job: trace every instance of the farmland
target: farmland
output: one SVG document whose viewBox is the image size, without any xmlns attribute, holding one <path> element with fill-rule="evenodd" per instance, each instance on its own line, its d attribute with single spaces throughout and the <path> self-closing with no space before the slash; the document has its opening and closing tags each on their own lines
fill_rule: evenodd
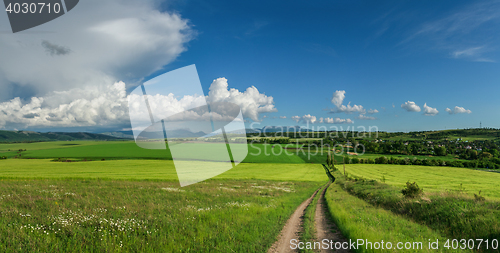
<svg viewBox="0 0 500 253">
<path fill-rule="evenodd" d="M 383 178 L 386 184 L 393 185 L 402 188 L 407 181 L 416 182 L 428 192 L 437 192 L 456 191 L 460 190 L 471 195 L 480 191 L 482 195 L 492 199 L 500 200 L 500 188 L 497 186 L 500 181 L 500 173 L 487 172 L 469 169 L 448 167 L 424 166 L 383 165 L 376 165 L 352 164 L 346 166 L 346 172 L 351 175 L 379 181 Z"/>
<path fill-rule="evenodd" d="M 0 241 L 2 251 L 19 251 L 35 247 L 39 252 L 75 250 L 73 251 L 148 252 L 166 251 L 173 252 L 194 252 L 207 251 L 230 252 L 265 252 L 273 245 L 288 219 L 302 202 L 327 183 L 328 176 L 321 164 L 325 163 L 329 148 L 309 144 L 321 139 L 301 140 L 301 144 L 260 143 L 238 144 L 231 148 L 248 148 L 248 155 L 238 166 L 204 182 L 180 188 L 176 170 L 169 150 L 148 150 L 140 148 L 133 141 L 65 141 L 0 144 L 0 155 L 8 158 L 0 161 L 0 215 L 5 218 L 0 223 L 0 232 L 5 235 Z M 346 164 L 346 177 L 338 171 L 332 171 L 337 180 L 327 188 L 324 198 L 318 193 L 306 210 L 299 240 L 321 240 L 316 233 L 317 218 L 315 214 L 322 197 L 327 204 L 327 216 L 336 222 L 343 235 L 350 239 L 359 239 L 401 241 L 421 241 L 428 238 L 443 240 L 460 236 L 475 238 L 491 238 L 498 230 L 494 208 L 500 199 L 500 191 L 497 186 L 500 174 L 470 169 L 441 166 L 425 166 L 363 163 L 359 164 Z M 424 190 L 424 198 L 437 204 L 428 206 L 425 212 L 412 201 L 405 201 L 400 191 L 408 180 L 417 182 Z M 451 211 L 456 203 L 475 215 L 475 220 L 454 225 L 461 214 Z M 191 165 L 201 167 L 214 156 L 212 149 L 206 149 Z M 387 154 L 396 158 L 420 158 L 456 160 L 454 155 L 435 157 L 419 155 Z M 368 153 L 347 158 L 374 159 L 381 155 Z M 440 216 L 440 207 L 451 208 L 446 219 Z M 198 145 L 187 143 L 185 152 L 196 151 Z M 340 168 L 344 156 L 335 155 L 336 167 Z M 473 194 L 479 194 L 487 200 L 475 203 Z M 488 229 L 472 229 L 489 221 Z M 396 207 L 402 207 L 409 212 L 401 214 Z M 205 148 L 221 144 L 215 143 L 204 143 Z M 438 252 L 450 252 L 442 247 Z M 374 252 L 364 249 L 360 252 Z"/>
<path fill-rule="evenodd" d="M 2 218 L 0 222 L 0 251 L 5 252 L 16 252 L 20 251 L 45 252 L 101 251 L 114 252 L 189 252 L 216 251 L 220 252 L 243 251 L 261 252 L 266 250 L 273 242 L 287 218 L 301 201 L 309 195 L 324 182 L 306 182 L 247 180 L 211 180 L 194 186 L 179 188 L 177 183 L 173 182 L 90 180 L 46 180 L 30 180 L 0 181 L 0 214 Z"/>
</svg>

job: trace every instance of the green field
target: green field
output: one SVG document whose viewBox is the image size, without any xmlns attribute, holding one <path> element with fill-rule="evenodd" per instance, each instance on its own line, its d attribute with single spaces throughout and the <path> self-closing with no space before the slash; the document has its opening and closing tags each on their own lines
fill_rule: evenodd
<svg viewBox="0 0 500 253">
<path fill-rule="evenodd" d="M 0 160 L 0 178 L 49 178 L 53 179 L 72 178 L 89 178 L 135 180 L 160 180 L 177 181 L 177 175 L 172 161 L 168 160 L 122 160 L 100 161 L 74 162 L 55 162 L 50 160 L 32 159 L 8 159 L 6 160 Z M 256 163 L 242 163 L 234 168 L 216 177 L 220 179 L 251 179 L 274 180 L 313 181 L 327 181 L 322 165 L 310 164 L 283 164 L 279 163 L 275 164 L 271 163 L 262 164 Z"/>
<path fill-rule="evenodd" d="M 0 252 L 26 251 L 33 248 L 37 252 L 107 251 L 112 252 L 204 252 L 208 251 L 225 252 L 264 252 L 274 243 L 285 222 L 297 206 L 328 180 L 321 165 L 308 164 L 260 163 L 243 163 L 215 178 L 180 189 L 172 160 L 116 160 L 77 162 L 57 162 L 46 159 L 8 159 L 0 161 L 0 214 L 2 218 L 0 222 Z"/>
<path fill-rule="evenodd" d="M 372 243 L 386 241 L 385 250 L 380 249 L 368 248 L 362 245 L 357 252 L 453 252 L 453 250 L 447 250 L 443 248 L 443 244 L 445 237 L 423 225 L 411 221 L 382 208 L 374 206 L 344 191 L 337 180 L 328 189 L 325 197 L 329 207 L 330 212 L 335 222 L 348 238 L 355 239 L 367 240 Z M 439 250 L 430 250 L 428 246 L 428 240 L 436 241 L 437 238 L 441 243 Z M 422 246 L 417 250 L 413 248 L 404 248 L 405 242 L 411 242 L 411 246 L 416 243 L 417 248 L 421 242 Z M 391 242 L 392 249 L 388 249 L 387 242 Z M 404 243 L 400 245 L 402 249 L 397 249 L 399 242 Z M 333 174 L 337 177 L 341 176 L 338 174 Z M 469 251 L 460 251 L 464 253 Z"/>
<path fill-rule="evenodd" d="M 275 240 L 285 222 L 296 207 L 325 182 L 283 182 L 255 180 L 212 180 L 188 187 L 180 188 L 173 182 L 85 180 L 2 180 L 0 184 L 0 217 L 0 251 L 5 252 L 207 252 L 265 252 Z"/>
<path fill-rule="evenodd" d="M 147 159 L 170 160 L 173 158 L 168 150 L 158 150 L 144 149 L 139 147 L 132 141 L 112 141 L 106 142 L 84 141 L 66 142 L 23 143 L 17 144 L 0 144 L 0 156 L 4 152 L 9 152 L 10 158 L 13 154 L 20 155 L 11 151 L 15 150 L 24 149 L 28 150 L 20 153 L 22 158 L 49 159 L 56 159 L 60 158 L 71 159 L 85 159 L 90 160 L 113 159 Z M 248 156 L 242 161 L 246 163 L 305 163 L 302 159 L 295 154 L 284 149 L 280 145 L 264 144 L 251 144 L 247 145 L 248 151 Z M 200 144 L 193 144 L 189 143 L 183 146 L 185 150 L 183 154 L 196 154 L 198 160 L 210 160 L 218 156 L 214 153 L 221 144 L 208 143 Z M 237 144 L 232 148 L 243 148 L 243 144 Z M 195 151 L 200 148 L 200 152 Z"/>
<path fill-rule="evenodd" d="M 463 168 L 445 167 L 423 166 L 405 165 L 351 164 L 346 166 L 346 172 L 354 176 L 381 181 L 385 176 L 385 183 L 402 188 L 407 181 L 415 182 L 427 192 L 437 192 L 456 191 L 462 188 L 462 190 L 469 194 L 478 193 L 492 199 L 500 199 L 500 189 L 499 185 L 500 179 L 500 173 L 488 172 Z"/>
</svg>

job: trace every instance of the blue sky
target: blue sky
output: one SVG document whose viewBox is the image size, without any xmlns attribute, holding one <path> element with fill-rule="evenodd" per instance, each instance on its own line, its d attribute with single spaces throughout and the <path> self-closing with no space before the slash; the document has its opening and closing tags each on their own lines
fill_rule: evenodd
<svg viewBox="0 0 500 253">
<path fill-rule="evenodd" d="M 254 127 L 292 125 L 302 125 L 336 127 L 376 126 L 383 131 L 410 131 L 478 127 L 480 121 L 487 127 L 500 128 L 499 110 L 500 56 L 500 1 L 269 1 L 138 1 L 108 0 L 102 12 L 94 11 L 92 4 L 101 3 L 96 0 L 81 3 L 65 16 L 21 34 L 0 33 L 0 88 L 5 91 L 0 96 L 0 129 L 25 129 L 45 131 L 103 131 L 126 129 L 128 125 L 125 90 L 129 92 L 144 80 L 195 63 L 206 96 L 215 79 L 225 77 L 228 87 L 243 92 L 254 85 L 259 95 L 251 99 L 268 99 L 259 105 L 274 107 L 257 113 L 258 120 L 248 118 L 248 126 L 255 121 Z M 9 30 L 7 17 L 2 13 L 0 17 L 0 31 Z M 343 96 L 338 105 L 331 102 L 336 90 Z M 339 107 L 349 105 L 353 113 L 347 113 Z M 405 103 L 418 106 L 411 106 L 403 108 Z M 423 112 L 428 105 L 428 116 Z"/>
<path fill-rule="evenodd" d="M 205 90 L 216 77 L 227 77 L 230 87 L 241 89 L 253 85 L 266 94 L 274 98 L 278 112 L 269 114 L 261 125 L 293 125 L 290 116 L 312 114 L 317 117 L 330 117 L 351 118 L 356 125 L 378 126 L 380 130 L 395 131 L 404 131 L 478 127 L 481 120 L 485 126 L 498 128 L 500 124 L 498 95 L 500 91 L 500 74 L 498 62 L 500 2 L 440 1 L 313 1 L 306 3 L 302 1 L 254 1 L 250 2 L 232 1 L 187 1 L 164 7 L 175 9 L 184 17 L 189 19 L 198 33 L 197 38 L 189 43 L 188 51 L 182 54 L 177 61 L 166 67 L 171 70 L 191 63 L 196 64 Z M 373 115 L 377 120 L 355 120 L 357 114 L 328 113 L 322 109 L 335 107 L 331 104 L 332 93 L 337 90 L 346 90 L 345 104 L 350 101 L 367 109 L 376 109 L 380 112 Z M 413 101 L 422 108 L 421 112 L 408 112 L 400 107 L 406 101 Z M 457 106 L 470 110 L 470 114 L 449 114 L 445 110 Z M 440 112 L 434 116 L 426 116 L 422 113 L 424 103 Z M 287 119 L 270 119 L 274 116 L 287 116 Z"/>
</svg>

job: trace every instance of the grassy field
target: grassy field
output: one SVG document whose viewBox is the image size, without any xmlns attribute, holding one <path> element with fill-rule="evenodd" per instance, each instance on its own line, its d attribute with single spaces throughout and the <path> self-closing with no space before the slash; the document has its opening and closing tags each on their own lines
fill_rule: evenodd
<svg viewBox="0 0 500 253">
<path fill-rule="evenodd" d="M 253 163 L 244 163 L 214 178 L 191 186 L 180 188 L 173 162 L 169 160 L 117 160 L 74 162 L 56 162 L 49 159 L 0 159 L 0 218 L 0 252 L 32 251 L 37 252 L 73 252 L 77 251 L 108 252 L 265 252 L 274 241 L 295 208 L 328 180 L 322 166 L 317 164 Z"/>
<path fill-rule="evenodd" d="M 63 142 L 24 143 L 16 144 L 0 144 L 0 156 L 4 156 L 1 152 L 9 153 L 9 158 L 20 154 L 17 152 L 13 153 L 12 150 L 26 149 L 27 151 L 20 152 L 21 158 L 48 159 L 56 159 L 60 158 L 71 159 L 82 159 L 93 160 L 112 159 L 116 160 L 129 159 L 143 159 L 172 160 L 169 150 L 153 150 L 140 148 L 132 141 L 113 141 L 105 142 L 83 141 Z M 281 145 L 265 144 L 251 144 L 247 145 L 248 151 L 248 156 L 242 161 L 248 163 L 304 163 L 304 161 L 294 153 L 283 149 Z M 218 147 L 220 144 L 207 143 L 202 145 L 192 144 L 184 145 L 185 152 L 188 156 L 192 156 L 193 152 L 197 153 L 197 159 L 202 160 L 208 160 L 218 156 L 210 152 L 217 150 L 209 147 Z M 239 144 L 232 147 L 241 148 L 246 144 Z M 203 148 L 202 152 L 195 152 L 198 148 Z"/>
<path fill-rule="evenodd" d="M 256 180 L 212 180 L 180 189 L 175 182 L 87 180 L 48 180 L 0 180 L 0 235 L 0 251 L 5 252 L 180 252 L 265 252 L 274 241 L 289 216 L 300 203 L 325 182 L 283 182 Z"/>
<path fill-rule="evenodd" d="M 349 175 L 343 176 L 338 170 L 335 174 L 337 178 L 336 183 L 341 186 L 343 190 L 363 200 L 368 204 L 385 209 L 396 216 L 402 216 L 408 220 L 423 224 L 445 236 L 450 239 L 465 238 L 473 240 L 482 240 L 496 243 L 500 235 L 500 202 L 471 196 L 459 191 L 433 192 L 429 193 L 424 189 L 423 194 L 419 196 L 407 197 L 403 196 L 401 187 L 390 185 L 373 180 L 356 178 Z M 487 247 L 485 243 L 479 249 L 486 251 Z M 488 244 L 489 249 L 497 247 L 495 245 Z M 478 249 L 478 243 L 476 246 L 468 246 Z"/>
<path fill-rule="evenodd" d="M 500 200 L 500 187 L 498 187 L 500 180 L 500 173 L 488 172 L 463 168 L 426 166 L 402 165 L 380 165 L 376 164 L 372 165 L 364 164 L 350 164 L 346 166 L 346 172 L 351 175 L 368 179 L 373 179 L 379 181 L 385 176 L 385 183 L 402 188 L 407 181 L 415 182 L 427 192 L 435 192 L 456 191 L 460 190 L 471 195 L 474 193 L 478 194 L 480 190 L 482 195 L 491 199 Z"/>
<path fill-rule="evenodd" d="M 444 242 L 445 237 L 425 226 L 411 221 L 381 208 L 373 206 L 366 202 L 344 191 L 337 180 L 327 190 L 325 197 L 328 207 L 333 219 L 345 236 L 353 240 L 361 239 L 366 240 L 372 243 L 379 242 L 379 248 L 381 240 L 385 242 L 384 249 L 377 249 L 364 246 L 360 246 L 356 252 L 453 252 L 453 250 L 446 251 L 441 243 L 439 250 L 430 250 L 428 246 L 428 240 L 437 241 Z M 410 248 L 404 248 L 406 242 L 410 242 L 412 248 L 414 243 L 422 242 L 422 247 L 417 250 Z M 397 249 L 399 241 L 401 243 L 402 249 Z M 391 249 L 388 249 L 387 242 L 391 243 Z M 339 173 L 335 177 L 339 178 Z"/>
<path fill-rule="evenodd" d="M 89 178 L 135 180 L 161 180 L 176 181 L 177 177 L 173 162 L 169 160 L 121 160 L 99 161 L 77 162 L 55 162 L 50 160 L 34 159 L 8 159 L 6 160 L 0 160 L 0 178 L 50 178 L 54 179 L 73 178 Z M 323 169 L 321 165 L 311 164 L 284 164 L 278 163 L 274 164 L 270 163 L 263 164 L 255 163 L 242 163 L 234 168 L 216 177 L 220 179 L 251 179 L 274 180 L 315 181 L 327 180 Z"/>
</svg>

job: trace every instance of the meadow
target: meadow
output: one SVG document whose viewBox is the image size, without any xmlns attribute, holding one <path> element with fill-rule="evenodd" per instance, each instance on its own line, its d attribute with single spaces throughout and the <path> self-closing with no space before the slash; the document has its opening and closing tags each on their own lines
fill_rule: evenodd
<svg viewBox="0 0 500 253">
<path fill-rule="evenodd" d="M 32 250 L 39 252 L 105 251 L 110 252 L 204 252 L 208 251 L 227 252 L 263 252 L 273 244 L 288 218 L 297 206 L 328 180 L 322 165 L 298 163 L 244 163 L 214 178 L 191 186 L 179 188 L 175 168 L 172 160 L 138 160 L 132 159 L 62 162 L 45 159 L 8 159 L 0 161 L 0 235 L 0 252 L 14 252 Z M 77 147 L 64 147 L 53 150 L 54 144 L 46 145 L 37 144 L 39 150 L 55 153 L 72 149 Z M 85 142 L 79 150 L 96 150 L 98 146 Z M 106 147 L 125 144 L 120 142 L 100 143 Z"/>
<path fill-rule="evenodd" d="M 337 225 L 343 232 L 345 236 L 353 240 L 366 240 L 372 243 L 372 247 L 360 246 L 356 252 L 453 252 L 455 251 L 443 248 L 443 243 L 446 239 L 446 237 L 424 225 L 417 223 L 398 215 L 396 215 L 383 208 L 375 206 L 346 192 L 342 187 L 343 181 L 337 180 L 327 189 L 325 197 L 328 205 L 331 216 Z M 429 240 L 441 242 L 439 250 L 429 249 L 428 244 Z M 379 242 L 378 250 L 373 247 L 373 242 Z M 380 242 L 385 242 L 384 249 L 380 249 Z M 410 242 L 410 247 L 405 248 L 406 242 Z M 418 243 L 422 243 L 421 247 L 417 249 L 412 247 L 419 247 Z M 340 174 L 334 174 L 336 178 L 340 178 Z M 398 250 L 398 243 L 401 243 L 400 248 Z M 388 241 L 390 244 L 391 249 L 389 249 Z M 465 250 L 460 252 L 469 252 Z"/>
<path fill-rule="evenodd" d="M 0 235 L 0 251 L 7 252 L 132 252 L 265 252 L 274 241 L 289 216 L 301 202 L 312 194 L 323 182 L 274 181 L 254 180 L 211 180 L 187 187 L 179 188 L 177 183 L 165 181 L 126 181 L 69 179 L 65 180 L 43 179 L 45 180 L 0 180 Z"/>
<path fill-rule="evenodd" d="M 403 165 L 371 164 L 348 164 L 346 167 L 346 173 L 353 176 L 385 182 L 387 184 L 402 188 L 407 181 L 416 182 L 426 192 L 433 192 L 437 193 L 451 191 L 460 191 L 471 195 L 475 193 L 478 194 L 481 190 L 481 194 L 489 199 L 500 200 L 500 190 L 499 186 L 500 178 L 500 173 L 489 172 L 464 168 L 427 166 Z"/>
<path fill-rule="evenodd" d="M 2 156 L 2 152 L 9 154 L 9 157 L 18 156 L 22 158 L 45 159 L 58 159 L 60 158 L 78 160 L 94 160 L 111 159 L 115 160 L 132 159 L 165 160 L 173 160 L 167 145 L 167 150 L 158 150 L 144 149 L 139 147 L 132 141 L 109 141 L 105 142 L 87 141 L 73 141 L 71 142 L 52 142 L 28 143 L 0 144 L 0 156 Z M 248 148 L 248 156 L 242 161 L 246 163 L 304 163 L 304 161 L 294 153 L 286 150 L 280 145 L 265 144 L 237 144 L 232 147 L 239 148 L 243 148 L 244 145 Z M 195 152 L 198 160 L 210 160 L 217 156 L 214 150 L 222 144 L 218 143 L 204 143 L 202 144 L 192 144 L 184 145 L 184 154 L 189 157 Z M 200 148 L 200 152 L 195 151 Z M 25 151 L 19 152 L 20 149 Z"/>
</svg>

